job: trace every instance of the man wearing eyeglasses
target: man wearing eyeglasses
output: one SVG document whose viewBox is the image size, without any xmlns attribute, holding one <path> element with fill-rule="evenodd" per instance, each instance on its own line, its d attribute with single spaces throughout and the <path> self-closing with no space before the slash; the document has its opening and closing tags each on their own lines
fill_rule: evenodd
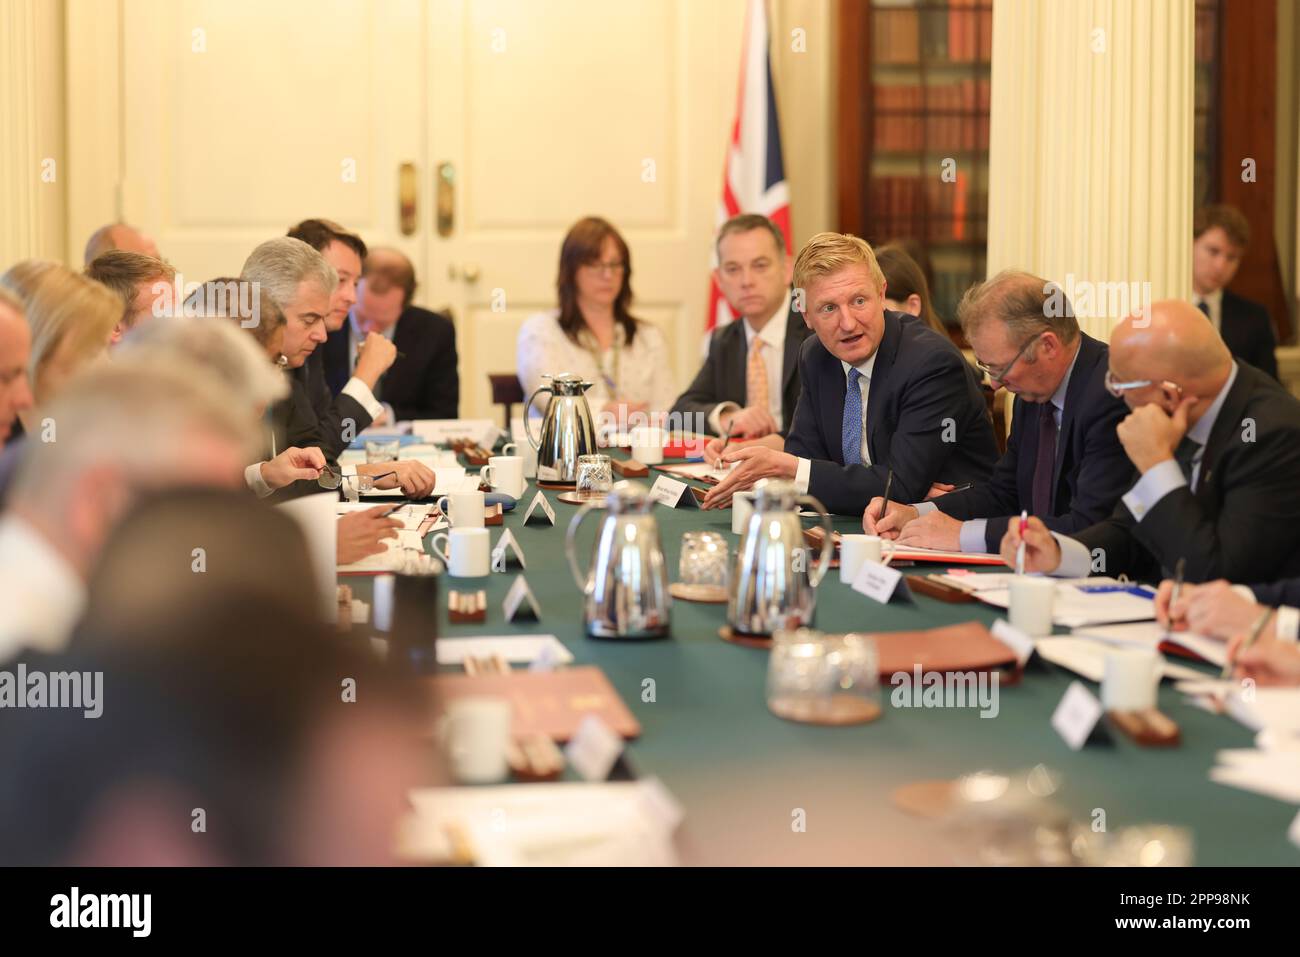
<svg viewBox="0 0 1300 957">
<path fill-rule="evenodd" d="M 1115 429 L 1128 410 L 1124 403 L 1105 390 L 1108 346 L 1081 332 L 1068 300 L 1056 285 L 1029 273 L 1008 270 L 968 290 L 958 307 L 958 317 L 982 373 L 1017 396 L 1007 448 L 988 481 L 914 505 L 892 500 L 881 519 L 882 498 L 873 498 L 862 517 L 865 531 L 906 545 L 969 552 L 997 552 L 1012 517 L 1026 510 L 1042 519 L 1048 529 L 1069 534 L 1088 527 L 1108 516 L 1133 479 L 1132 469 Z"/>
<path fill-rule="evenodd" d="M 1026 570 L 1072 577 L 1100 573 L 1146 579 L 1169 577 L 1181 558 L 1185 561 L 1185 580 L 1197 583 L 1219 578 L 1238 583 L 1270 581 L 1300 573 L 1300 403 L 1267 374 L 1234 359 L 1216 331 L 1190 303 L 1172 300 L 1152 304 L 1147 315 L 1131 315 L 1117 326 L 1111 340 L 1106 387 L 1132 410 L 1116 431 L 1140 477 L 1107 519 L 1070 537 L 1049 531 L 1040 520 L 1030 519 L 1024 538 Z M 1001 545 L 1002 558 L 1013 566 L 1021 540 L 1018 523 L 1012 522 Z"/>
</svg>

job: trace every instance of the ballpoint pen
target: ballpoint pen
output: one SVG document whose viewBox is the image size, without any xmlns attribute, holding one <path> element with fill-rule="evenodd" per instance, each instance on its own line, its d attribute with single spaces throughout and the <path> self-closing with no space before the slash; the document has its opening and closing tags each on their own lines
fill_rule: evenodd
<svg viewBox="0 0 1300 957">
<path fill-rule="evenodd" d="M 1020 575 L 1024 575 L 1025 555 L 1026 546 L 1024 537 L 1027 530 L 1028 520 L 1028 511 L 1023 509 L 1019 521 L 1019 526 L 1020 542 L 1017 550 L 1015 574 Z"/>
<path fill-rule="evenodd" d="M 1227 657 L 1220 679 L 1230 679 L 1236 662 L 1256 641 L 1273 613 L 1273 608 L 1264 609 L 1244 641 L 1238 648 L 1236 657 Z"/>
<path fill-rule="evenodd" d="M 878 517 L 877 522 L 881 521 L 886 516 L 893 477 L 893 473 L 892 468 L 888 471 L 886 484 L 884 490 L 881 509 Z"/>
</svg>

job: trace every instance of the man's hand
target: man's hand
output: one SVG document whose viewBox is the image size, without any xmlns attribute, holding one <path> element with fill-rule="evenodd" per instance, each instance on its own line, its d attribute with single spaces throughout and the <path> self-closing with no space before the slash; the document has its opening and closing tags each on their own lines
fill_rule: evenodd
<svg viewBox="0 0 1300 957">
<path fill-rule="evenodd" d="M 358 349 L 358 355 L 354 375 L 362 381 L 373 391 L 378 380 L 391 366 L 396 358 L 397 351 L 395 345 L 380 333 L 370 332 Z"/>
<path fill-rule="evenodd" d="M 382 515 L 390 506 L 381 505 L 374 508 L 347 513 L 337 521 L 336 561 L 340 565 L 348 564 L 385 550 L 384 539 L 398 537 L 397 529 L 404 526 L 400 520 Z"/>
<path fill-rule="evenodd" d="M 740 438 L 758 438 L 778 432 L 780 427 L 767 408 L 756 406 L 749 406 L 732 413 L 724 414 L 719 418 L 723 433 Z"/>
<path fill-rule="evenodd" d="M 1267 625 L 1257 641 L 1246 652 L 1239 651 L 1247 635 L 1239 634 L 1229 642 L 1228 651 L 1229 659 L 1236 661 L 1235 675 L 1240 679 L 1251 678 L 1260 686 L 1300 686 L 1300 645 L 1275 640 L 1275 620 Z"/>
<path fill-rule="evenodd" d="M 1117 427 L 1117 434 L 1128 456 L 1140 473 L 1144 474 L 1157 464 L 1174 458 L 1175 451 L 1188 430 L 1188 410 L 1197 401 L 1195 397 L 1185 397 L 1171 416 L 1154 403 L 1134 409 Z"/>
<path fill-rule="evenodd" d="M 879 536 L 884 539 L 895 540 L 904 526 L 918 518 L 918 511 L 912 506 L 891 500 L 887 512 L 883 518 L 879 519 L 883 498 L 878 496 L 871 499 L 863 515 L 863 529 L 866 534 Z"/>
<path fill-rule="evenodd" d="M 710 490 L 702 504 L 705 509 L 726 507 L 730 503 L 733 493 L 751 488 L 759 479 L 771 477 L 794 478 L 798 467 L 798 460 L 796 456 L 769 447 L 757 445 L 738 449 L 728 448 L 722 457 L 723 464 L 735 463 L 729 475 Z"/>
<path fill-rule="evenodd" d="M 1061 563 L 1061 552 L 1059 544 L 1039 518 L 1029 517 L 1024 538 L 1026 544 L 1025 557 L 1025 571 L 1048 573 L 1055 571 Z M 1015 569 L 1017 553 L 1021 540 L 1019 518 L 1013 518 L 1001 543 L 1000 554 L 1006 564 Z"/>
<path fill-rule="evenodd" d="M 315 447 L 304 448 L 290 447 L 270 460 L 261 463 L 260 470 L 263 481 L 274 491 L 300 480 L 316 480 L 327 463 L 320 449 Z"/>
<path fill-rule="evenodd" d="M 394 462 L 374 463 L 357 465 L 358 474 L 368 474 L 373 476 L 386 475 L 375 481 L 375 488 L 386 489 L 400 487 L 407 497 L 415 499 L 424 498 L 431 495 L 436 484 L 436 474 L 422 463 L 412 460 L 401 460 Z M 396 473 L 390 476 L 385 473 Z"/>
<path fill-rule="evenodd" d="M 931 487 L 924 498 L 928 501 L 941 496 L 953 491 L 956 487 L 955 484 L 935 482 Z"/>
<path fill-rule="evenodd" d="M 1188 630 L 1211 637 L 1226 640 L 1239 633 L 1248 632 L 1265 610 L 1263 606 L 1239 596 L 1225 579 L 1201 585 L 1185 585 L 1177 602 L 1172 602 L 1172 581 L 1162 582 L 1156 598 L 1156 615 L 1159 623 L 1174 630 Z"/>
<path fill-rule="evenodd" d="M 706 443 L 703 454 L 704 461 L 712 468 L 717 468 L 721 466 L 724 449 L 729 452 L 741 449 L 760 446 L 783 452 L 784 440 L 779 434 L 774 433 L 757 439 L 748 440 L 732 439 L 729 443 L 723 438 L 714 437 Z"/>
<path fill-rule="evenodd" d="M 898 536 L 898 545 L 903 546 L 921 547 L 953 551 L 960 550 L 960 539 L 961 521 L 941 512 L 936 509 L 907 524 Z"/>
</svg>

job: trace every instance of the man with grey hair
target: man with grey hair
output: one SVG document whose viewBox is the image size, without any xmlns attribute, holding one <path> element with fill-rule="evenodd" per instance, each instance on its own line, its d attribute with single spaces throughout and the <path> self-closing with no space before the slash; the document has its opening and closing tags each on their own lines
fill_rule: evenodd
<svg viewBox="0 0 1300 957">
<path fill-rule="evenodd" d="M 1071 307 L 1058 285 L 1026 272 L 1007 270 L 969 289 L 958 306 L 958 317 L 983 373 L 1016 395 L 1008 447 L 988 480 L 916 505 L 892 502 L 881 519 L 882 499 L 874 497 L 864 515 L 864 530 L 907 545 L 971 552 L 997 552 L 1011 518 L 1025 511 L 1042 519 L 1047 528 L 1068 534 L 1086 528 L 1107 516 L 1133 480 L 1133 470 L 1115 431 L 1127 411 L 1124 401 L 1106 392 L 1107 345 L 1081 332 Z"/>
<path fill-rule="evenodd" d="M 91 235 L 84 252 L 84 265 L 88 266 L 103 253 L 114 250 L 121 250 L 138 253 L 157 259 L 161 258 L 157 247 L 152 239 L 137 228 L 118 221 L 99 228 Z"/>
<path fill-rule="evenodd" d="M 325 320 L 330 311 L 330 299 L 338 279 L 334 269 L 319 252 L 297 238 L 279 237 L 260 244 L 250 255 L 241 272 L 241 280 L 259 283 L 259 294 L 268 296 L 284 314 L 286 322 L 282 351 L 291 377 L 291 412 L 286 420 L 297 424 L 287 438 L 294 447 L 319 447 L 331 463 L 371 421 L 375 411 L 382 408 L 364 383 L 354 378 L 339 396 L 337 408 L 328 393 L 314 389 L 305 363 L 327 336 Z M 414 460 L 343 467 L 344 475 L 365 474 L 376 476 L 376 488 L 401 488 L 410 498 L 428 497 L 435 486 L 435 473 Z M 316 490 L 297 482 L 287 494 L 303 494 Z"/>
<path fill-rule="evenodd" d="M 44 411 L 48 441 L 32 441 L 19 466 L 0 530 L 0 661 L 26 648 L 52 652 L 60 651 L 85 602 L 85 580 L 115 522 L 144 490 L 184 486 L 241 487 L 244 467 L 256 439 L 255 418 L 246 404 L 231 404 L 213 377 L 188 364 L 166 367 L 125 357 L 80 374 Z"/>
</svg>

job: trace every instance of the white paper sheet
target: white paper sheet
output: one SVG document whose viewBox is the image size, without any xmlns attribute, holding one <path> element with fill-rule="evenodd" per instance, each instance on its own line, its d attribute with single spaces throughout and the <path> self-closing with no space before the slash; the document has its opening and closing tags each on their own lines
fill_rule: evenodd
<svg viewBox="0 0 1300 957">
<path fill-rule="evenodd" d="M 498 655 L 511 664 L 530 664 L 540 656 L 545 648 L 549 648 L 554 662 L 558 664 L 567 664 L 574 660 L 572 653 L 552 634 L 531 635 L 480 636 L 461 638 L 439 638 L 436 645 L 438 663 L 444 665 L 460 664 L 468 657 L 487 657 Z"/>
<path fill-rule="evenodd" d="M 1086 593 L 1074 585 L 1058 584 L 1052 617 L 1055 624 L 1072 628 L 1154 620 L 1154 599 L 1142 598 L 1127 592 Z M 999 608 L 1010 608 L 1009 589 L 996 589 L 976 592 L 979 600 Z"/>
<path fill-rule="evenodd" d="M 1074 635 L 1082 635 L 1112 644 L 1156 648 L 1167 638 L 1194 653 L 1206 661 L 1222 668 L 1226 661 L 1226 643 L 1193 632 L 1170 632 L 1153 621 L 1128 624 L 1100 626 L 1094 625 L 1073 629 Z"/>
<path fill-rule="evenodd" d="M 1039 638 L 1036 642 L 1036 650 L 1046 660 L 1094 682 L 1100 683 L 1103 679 L 1107 644 L 1079 637 L 1059 636 L 1055 637 Z M 1161 666 L 1161 677 L 1179 680 L 1198 680 L 1204 677 L 1201 672 L 1166 660 Z"/>
</svg>

